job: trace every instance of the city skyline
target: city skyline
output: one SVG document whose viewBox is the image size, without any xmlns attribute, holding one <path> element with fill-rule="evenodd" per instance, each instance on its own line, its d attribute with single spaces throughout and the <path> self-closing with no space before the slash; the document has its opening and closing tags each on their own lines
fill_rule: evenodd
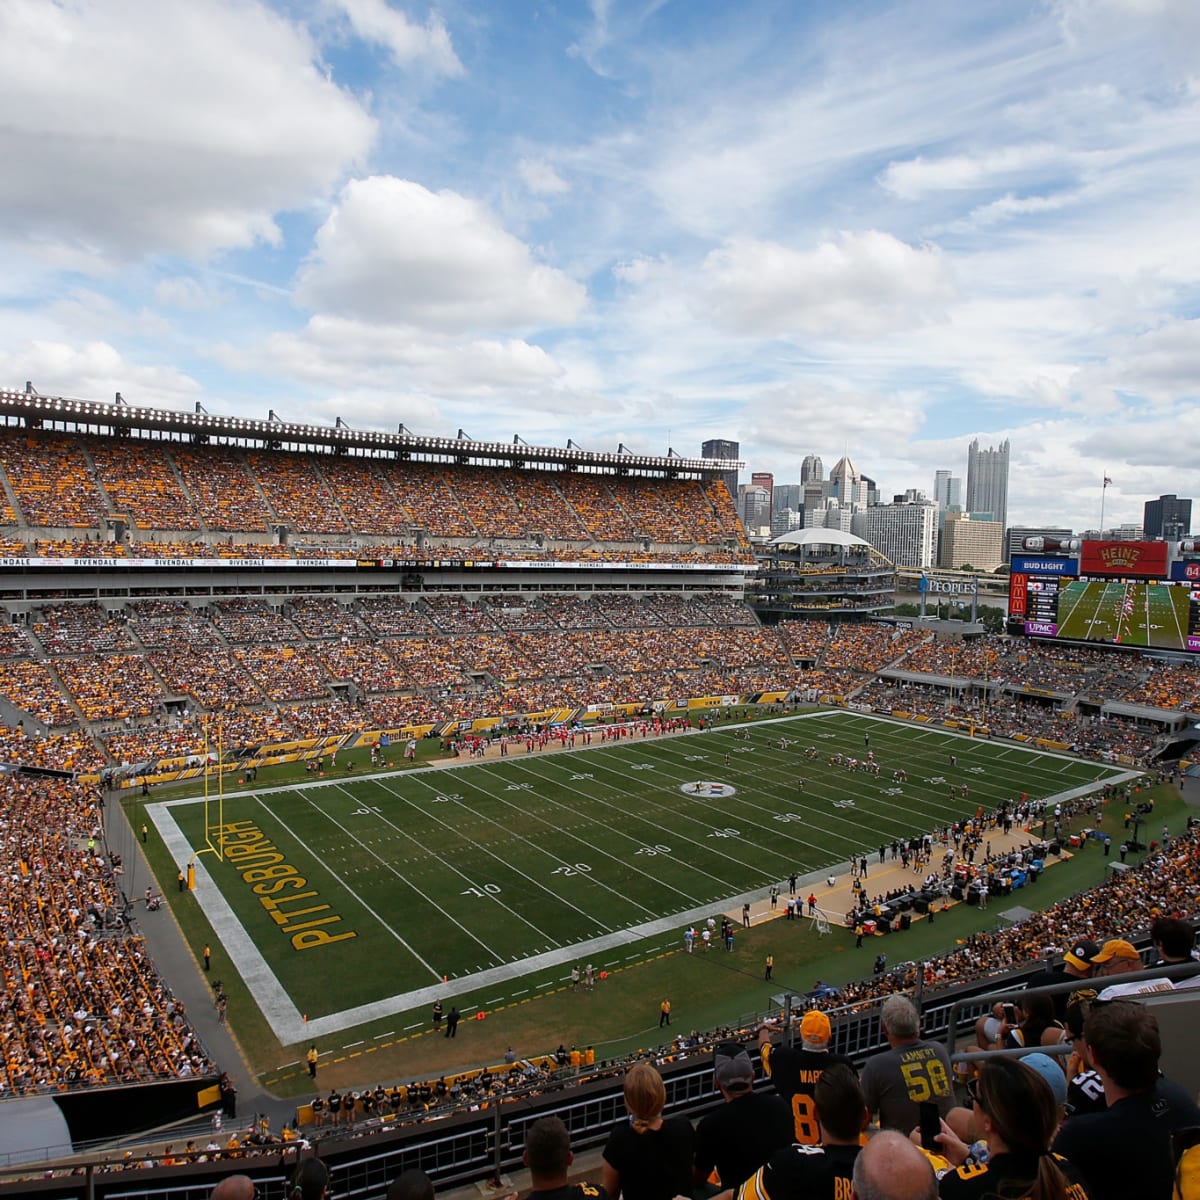
<svg viewBox="0 0 1200 1200">
<path fill-rule="evenodd" d="M 1182 433 L 1200 422 L 1200 322 L 1193 283 L 1200 271 L 1200 95 L 1191 48 L 1200 42 L 1200 7 L 1190 0 L 1043 0 L 1031 5 L 892 0 L 870 5 L 573 0 L 557 5 L 485 5 L 465 0 L 94 0 L 86 5 L 16 0 L 0 7 L 0 145 L 14 168 L 0 180 L 0 386 L 136 404 L 294 421 L 495 440 L 694 456 L 705 440 L 735 440 L 749 468 L 795 483 L 804 455 L 859 456 L 889 496 L 961 468 L 969 443 L 1011 444 L 1008 523 L 1095 526 L 1106 475 L 1105 524 L 1141 522 L 1144 503 L 1161 494 L 1200 495 L 1200 445 Z"/>
</svg>

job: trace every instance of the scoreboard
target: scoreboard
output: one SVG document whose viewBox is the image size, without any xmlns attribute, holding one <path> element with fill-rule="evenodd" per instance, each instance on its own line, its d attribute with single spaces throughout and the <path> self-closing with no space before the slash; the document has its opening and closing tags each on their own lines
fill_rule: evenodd
<svg viewBox="0 0 1200 1200">
<path fill-rule="evenodd" d="M 1136 579 L 1096 580 L 1028 572 L 1014 572 L 1010 576 L 1008 633 L 1040 638 L 1095 642 L 1200 653 L 1200 579 L 1148 582 Z"/>
<path fill-rule="evenodd" d="M 1058 632 L 1058 607 L 1060 580 L 1056 577 L 1044 577 L 1039 576 L 1029 579 L 1027 586 L 1028 597 L 1025 630 L 1027 635 L 1044 636 L 1056 636 Z"/>
<path fill-rule="evenodd" d="M 1028 636 L 1056 637 L 1058 633 L 1058 604 L 1060 581 L 1059 576 L 1030 575 L 1023 573 L 1015 573 L 1010 576 L 1009 616 L 1013 621 L 1020 620 L 1022 632 Z"/>
</svg>

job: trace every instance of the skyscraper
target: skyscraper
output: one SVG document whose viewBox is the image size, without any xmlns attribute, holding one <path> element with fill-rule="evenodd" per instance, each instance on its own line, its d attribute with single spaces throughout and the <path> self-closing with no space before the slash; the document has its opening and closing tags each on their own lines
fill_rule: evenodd
<svg viewBox="0 0 1200 1200">
<path fill-rule="evenodd" d="M 812 482 L 820 482 L 823 478 L 823 465 L 820 456 L 809 454 L 803 459 L 801 469 L 801 484 Z"/>
<path fill-rule="evenodd" d="M 966 491 L 966 512 L 988 514 L 991 520 L 999 523 L 1002 529 L 1007 526 L 1007 496 L 1009 465 L 1009 443 L 1007 439 L 997 448 L 980 449 L 978 439 L 974 439 L 969 446 Z"/>
<path fill-rule="evenodd" d="M 831 496 L 844 506 L 866 506 L 868 484 L 848 456 L 843 456 L 831 471 L 829 479 Z"/>
<path fill-rule="evenodd" d="M 751 476 L 751 485 L 765 490 L 768 497 L 768 506 L 773 508 L 774 477 L 772 472 L 753 472 Z"/>
<path fill-rule="evenodd" d="M 936 534 L 936 506 L 930 502 L 921 499 L 869 507 L 853 515 L 851 528 L 856 535 L 861 537 L 890 559 L 895 565 L 925 569 L 934 565 Z"/>
<path fill-rule="evenodd" d="M 946 469 L 940 469 L 935 472 L 935 481 L 933 499 L 943 513 L 952 509 L 962 510 L 962 479 L 952 475 L 951 471 Z"/>
<path fill-rule="evenodd" d="M 740 446 L 738 442 L 724 439 L 711 439 L 702 443 L 702 457 L 707 459 L 737 462 L 739 456 Z M 735 505 L 738 500 L 738 473 L 736 468 L 714 471 L 713 477 L 724 482 Z"/>
<path fill-rule="evenodd" d="M 1173 493 L 1145 503 L 1143 524 L 1144 536 L 1148 539 L 1176 540 L 1190 535 L 1191 511 L 1192 501 L 1188 498 L 1180 499 Z"/>
</svg>

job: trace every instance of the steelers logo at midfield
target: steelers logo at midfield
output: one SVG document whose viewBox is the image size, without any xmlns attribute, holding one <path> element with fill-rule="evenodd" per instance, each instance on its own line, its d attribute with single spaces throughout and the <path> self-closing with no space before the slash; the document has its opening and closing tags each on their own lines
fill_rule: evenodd
<svg viewBox="0 0 1200 1200">
<path fill-rule="evenodd" d="M 697 780 L 680 785 L 680 790 L 684 795 L 702 798 L 728 798 L 735 795 L 737 789 L 731 785 L 715 781 Z"/>
</svg>

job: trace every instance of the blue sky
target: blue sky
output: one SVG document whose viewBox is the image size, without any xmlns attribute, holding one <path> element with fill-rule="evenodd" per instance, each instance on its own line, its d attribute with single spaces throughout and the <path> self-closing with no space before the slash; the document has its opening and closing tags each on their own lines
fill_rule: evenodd
<svg viewBox="0 0 1200 1200">
<path fill-rule="evenodd" d="M 1108 522 L 1140 521 L 1143 501 L 1164 491 L 1200 497 L 1200 9 L 1194 0 L 962 0 L 710 3 L 705 0 L 403 3 L 399 0 L 7 0 L 0 13 L 0 384 L 59 394 L 250 415 L 353 425 L 560 445 L 695 454 L 708 436 L 736 438 L 749 467 L 794 483 L 804 454 L 849 455 L 887 494 L 931 485 L 939 466 L 965 475 L 967 442 L 1011 440 L 1010 521 L 1094 526 L 1105 472 Z"/>
</svg>

